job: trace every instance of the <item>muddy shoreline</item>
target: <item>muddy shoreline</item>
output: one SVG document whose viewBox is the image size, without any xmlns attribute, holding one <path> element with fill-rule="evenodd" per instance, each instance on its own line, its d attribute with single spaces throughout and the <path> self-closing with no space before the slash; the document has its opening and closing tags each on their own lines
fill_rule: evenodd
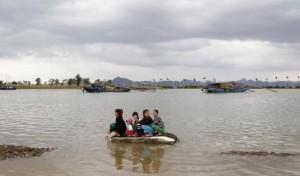
<svg viewBox="0 0 300 176">
<path fill-rule="evenodd" d="M 231 151 L 229 152 L 223 152 L 219 154 L 224 155 L 228 155 L 245 156 L 273 156 L 282 157 L 295 156 L 300 155 L 300 154 L 292 153 L 279 153 L 273 152 L 257 151 Z"/>
<path fill-rule="evenodd" d="M 0 161 L 14 158 L 25 158 L 38 157 L 42 155 L 47 152 L 54 150 L 54 148 L 43 148 L 31 147 L 21 146 L 9 145 L 3 144 L 5 145 L 0 145 Z"/>
</svg>

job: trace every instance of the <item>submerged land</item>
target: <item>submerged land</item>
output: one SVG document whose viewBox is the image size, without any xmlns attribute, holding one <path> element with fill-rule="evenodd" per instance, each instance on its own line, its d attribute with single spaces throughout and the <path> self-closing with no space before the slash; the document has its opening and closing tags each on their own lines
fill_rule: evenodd
<svg viewBox="0 0 300 176">
<path fill-rule="evenodd" d="M 0 145 L 0 160 L 3 160 L 15 158 L 25 158 L 38 157 L 42 155 L 47 152 L 54 150 L 54 148 L 35 148 L 23 146 L 7 145 Z"/>
</svg>

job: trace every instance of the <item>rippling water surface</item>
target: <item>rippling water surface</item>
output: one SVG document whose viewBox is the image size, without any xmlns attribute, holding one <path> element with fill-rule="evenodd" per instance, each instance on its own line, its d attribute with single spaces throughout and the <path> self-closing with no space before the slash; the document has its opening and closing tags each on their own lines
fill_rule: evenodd
<svg viewBox="0 0 300 176">
<path fill-rule="evenodd" d="M 0 162 L 0 176 L 21 175 L 55 176 L 138 175 L 145 173 L 156 173 L 163 175 L 300 175 L 300 157 L 251 157 L 218 155 L 219 153 L 234 150 L 287 152 L 300 153 L 300 90 L 281 90 L 277 93 L 265 90 L 257 90 L 251 93 L 213 94 L 206 94 L 198 90 L 162 90 L 155 92 L 108 93 L 90 94 L 84 94 L 77 90 L 17 90 L 15 91 L 0 91 L 0 144 L 12 144 L 36 147 L 56 147 L 55 151 L 46 154 L 39 158 L 21 159 L 13 159 Z M 108 124 L 114 121 L 114 108 L 123 108 L 125 118 L 129 117 L 134 110 L 141 113 L 144 108 L 159 110 L 169 132 L 174 133 L 182 140 L 174 146 L 162 145 L 128 144 L 118 144 L 106 142 L 105 135 Z"/>
</svg>

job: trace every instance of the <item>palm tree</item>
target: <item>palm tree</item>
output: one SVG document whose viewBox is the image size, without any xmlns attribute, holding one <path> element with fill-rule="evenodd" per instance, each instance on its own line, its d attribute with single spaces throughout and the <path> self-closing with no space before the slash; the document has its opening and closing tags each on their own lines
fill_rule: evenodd
<svg viewBox="0 0 300 176">
<path fill-rule="evenodd" d="M 276 87 L 278 87 L 278 80 L 277 79 L 278 79 L 276 75 L 275 79 L 276 79 Z"/>
<path fill-rule="evenodd" d="M 258 78 L 255 78 L 256 82 L 256 86 L 257 86 Z"/>
<path fill-rule="evenodd" d="M 298 77 L 298 89 L 299 87 L 299 75 Z"/>
<path fill-rule="evenodd" d="M 288 86 L 288 78 L 290 77 L 286 76 L 287 82 L 287 88 Z"/>
<path fill-rule="evenodd" d="M 268 78 L 266 78 L 266 88 L 268 85 Z"/>
</svg>

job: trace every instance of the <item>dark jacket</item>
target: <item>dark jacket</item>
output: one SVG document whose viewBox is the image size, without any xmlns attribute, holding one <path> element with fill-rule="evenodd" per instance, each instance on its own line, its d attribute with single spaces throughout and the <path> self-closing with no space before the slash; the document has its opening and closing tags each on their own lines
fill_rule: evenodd
<svg viewBox="0 0 300 176">
<path fill-rule="evenodd" d="M 152 125 L 153 121 L 151 117 L 150 116 L 147 118 L 144 117 L 140 122 L 141 122 L 141 125 L 148 125 L 148 126 Z"/>
<path fill-rule="evenodd" d="M 124 121 L 122 116 L 118 116 L 117 118 L 116 116 L 116 123 L 115 128 L 114 130 L 121 135 L 125 133 L 126 133 L 126 127 L 127 129 L 126 125 L 125 121 Z"/>
</svg>

